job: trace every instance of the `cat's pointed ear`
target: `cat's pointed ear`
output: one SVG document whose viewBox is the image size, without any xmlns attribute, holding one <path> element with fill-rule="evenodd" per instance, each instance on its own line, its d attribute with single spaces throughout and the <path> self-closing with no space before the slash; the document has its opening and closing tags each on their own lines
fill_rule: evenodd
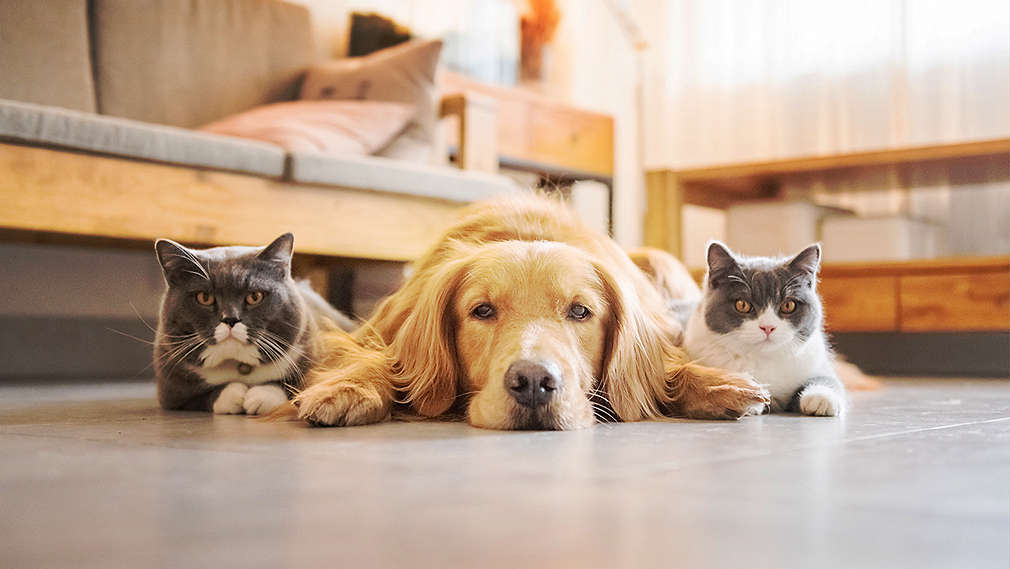
<svg viewBox="0 0 1010 569">
<path fill-rule="evenodd" d="M 281 264 L 290 269 L 291 260 L 293 252 L 294 235 L 289 232 L 278 237 L 271 243 L 265 247 L 257 256 L 258 259 Z"/>
<path fill-rule="evenodd" d="M 158 239 L 155 243 L 155 250 L 166 280 L 170 284 L 178 283 L 191 277 L 203 278 L 209 280 L 206 270 L 200 262 L 196 252 L 168 239 Z"/>
<path fill-rule="evenodd" d="M 711 285 L 715 286 L 722 278 L 739 270 L 739 266 L 736 259 L 726 245 L 718 241 L 710 241 L 708 245 L 706 257 L 707 258 L 709 281 Z"/>
<path fill-rule="evenodd" d="M 819 242 L 809 246 L 795 256 L 789 263 L 790 270 L 795 273 L 805 273 L 812 276 L 817 274 L 820 268 L 821 248 Z"/>
</svg>

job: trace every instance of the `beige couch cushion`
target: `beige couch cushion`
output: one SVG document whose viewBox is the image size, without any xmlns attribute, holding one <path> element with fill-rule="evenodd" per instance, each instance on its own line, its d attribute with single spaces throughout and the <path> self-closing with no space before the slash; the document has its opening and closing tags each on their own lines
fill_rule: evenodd
<svg viewBox="0 0 1010 569">
<path fill-rule="evenodd" d="M 438 120 L 438 102 L 435 78 L 442 45 L 440 40 L 419 40 L 384 49 L 366 56 L 331 61 L 311 67 L 302 84 L 300 98 L 310 100 L 334 100 L 351 99 L 402 102 L 414 105 L 416 113 L 404 133 L 385 148 L 379 151 L 378 155 L 409 161 L 439 164 L 445 162 L 445 153 L 440 142 L 440 132 Z"/>
<path fill-rule="evenodd" d="M 87 0 L 0 0 L 0 99 L 9 99 L 92 112 L 96 110 L 94 86 L 91 71 L 90 47 L 88 41 Z"/>
<path fill-rule="evenodd" d="M 314 60 L 315 54 L 309 11 L 304 7 L 271 0 L 92 0 L 97 87 L 99 112 L 109 115 L 190 128 L 263 104 L 293 99 L 303 72 Z"/>
<path fill-rule="evenodd" d="M 502 176 L 480 172 L 458 170 L 453 168 L 412 163 L 379 157 L 361 156 L 338 158 L 310 152 L 290 152 L 289 179 L 296 182 L 331 185 L 421 196 L 461 202 L 467 202 L 481 199 L 505 192 L 517 191 L 518 186 L 509 179 Z"/>
<path fill-rule="evenodd" d="M 266 143 L 243 140 L 171 127 L 14 101 L 0 100 L 0 140 L 43 145 L 188 166 L 236 171 L 279 178 L 284 174 L 285 156 L 283 149 Z"/>
</svg>

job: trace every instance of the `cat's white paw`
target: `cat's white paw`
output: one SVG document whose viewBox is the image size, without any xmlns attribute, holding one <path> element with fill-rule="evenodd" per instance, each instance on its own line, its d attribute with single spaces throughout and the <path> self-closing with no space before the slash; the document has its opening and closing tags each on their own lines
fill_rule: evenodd
<svg viewBox="0 0 1010 569">
<path fill-rule="evenodd" d="M 836 391 L 826 386 L 820 385 L 812 385 L 803 390 L 800 396 L 799 404 L 800 410 L 804 415 L 819 416 L 840 416 L 844 411 L 845 400 L 843 396 Z"/>
<path fill-rule="evenodd" d="M 232 382 L 227 385 L 219 394 L 212 407 L 214 414 L 240 414 L 244 412 L 243 406 L 246 395 L 249 390 L 248 386 L 242 383 Z"/>
<path fill-rule="evenodd" d="M 243 406 L 246 414 L 253 415 L 258 415 L 267 414 L 288 401 L 287 396 L 283 388 L 276 384 L 267 384 L 250 387 L 244 398 Z"/>
</svg>

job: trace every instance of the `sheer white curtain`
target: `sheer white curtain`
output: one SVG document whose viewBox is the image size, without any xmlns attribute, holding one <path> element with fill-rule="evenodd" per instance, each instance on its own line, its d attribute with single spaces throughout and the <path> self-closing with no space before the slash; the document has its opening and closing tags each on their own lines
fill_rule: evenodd
<svg viewBox="0 0 1010 569">
<path fill-rule="evenodd" d="M 1010 136 L 1010 3 L 1006 0 L 642 0 L 638 3 L 651 43 L 645 80 L 645 159 L 648 166 L 674 168 Z M 1010 192 L 1005 165 L 995 164 L 967 177 L 944 169 L 900 175 L 892 169 L 879 169 L 843 179 L 815 176 L 796 181 L 787 191 L 810 191 L 822 203 L 846 206 L 867 215 L 900 213 L 943 223 L 950 229 L 949 253 L 1010 253 Z"/>
<path fill-rule="evenodd" d="M 649 165 L 674 167 L 1010 136 L 1010 3 L 1005 0 L 643 0 L 645 19 L 652 43 L 646 80 L 646 160 Z"/>
</svg>

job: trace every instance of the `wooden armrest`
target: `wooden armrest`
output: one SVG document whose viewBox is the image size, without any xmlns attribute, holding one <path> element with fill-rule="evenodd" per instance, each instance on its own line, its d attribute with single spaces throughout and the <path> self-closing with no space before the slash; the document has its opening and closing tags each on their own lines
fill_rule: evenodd
<svg viewBox="0 0 1010 569">
<path fill-rule="evenodd" d="M 497 126 L 497 103 L 491 98 L 472 93 L 451 93 L 442 98 L 440 108 L 440 118 L 450 117 L 454 116 L 458 118 L 457 135 L 457 164 L 461 169 L 483 171 L 496 173 L 498 169 Z"/>
</svg>

